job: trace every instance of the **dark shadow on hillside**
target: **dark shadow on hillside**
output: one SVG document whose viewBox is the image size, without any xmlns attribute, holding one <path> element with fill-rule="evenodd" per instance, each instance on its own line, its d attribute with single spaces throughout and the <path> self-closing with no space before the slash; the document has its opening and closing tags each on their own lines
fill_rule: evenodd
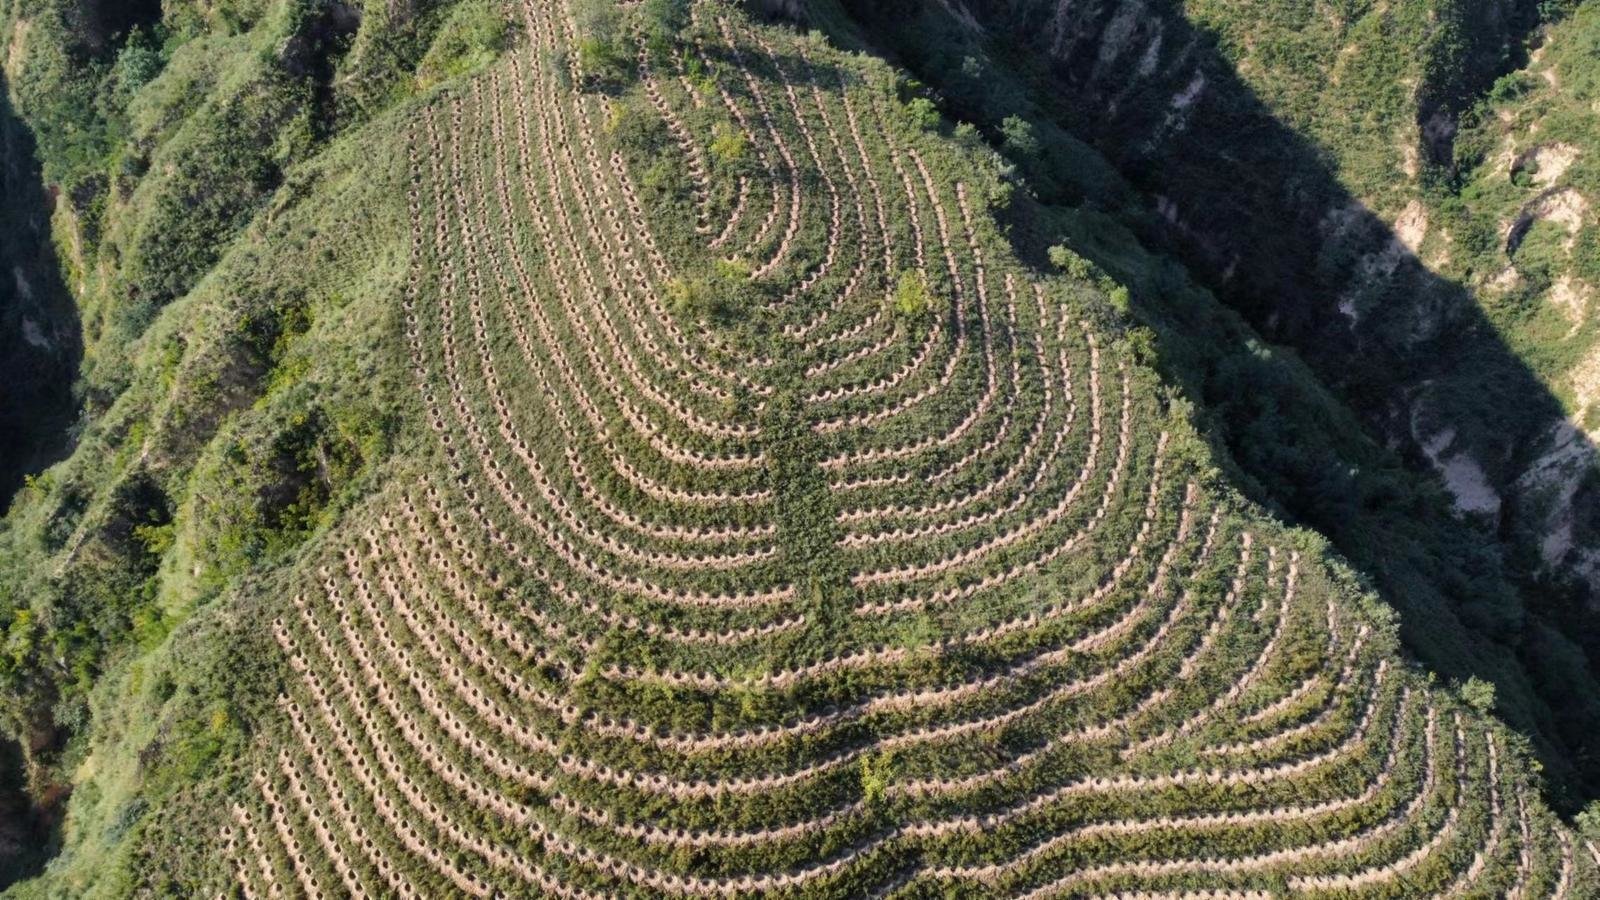
<svg viewBox="0 0 1600 900">
<path fill-rule="evenodd" d="M 64 282 L 51 238 L 49 220 L 54 199 L 42 183 L 31 134 L 11 110 L 4 78 L 0 76 L 0 268 L 0 375 L 0 513 L 4 512 L 23 479 L 64 456 L 71 444 L 70 428 L 78 416 L 72 389 L 82 356 L 82 337 L 76 307 Z"/>
<path fill-rule="evenodd" d="M 88 0 L 71 11 L 73 18 L 73 33 L 81 45 L 77 49 L 88 56 L 100 56 L 115 48 L 135 30 L 153 28 L 162 20 L 161 0 Z"/>
<path fill-rule="evenodd" d="M 12 741 L 0 739 L 0 891 L 21 880 L 39 874 L 49 859 L 59 848 L 59 824 L 60 804 L 39 804 L 28 795 L 25 761 L 21 747 Z"/>
<path fill-rule="evenodd" d="M 1073 163 L 1102 156 L 1116 171 L 1109 177 L 1051 170 L 1049 158 L 1021 165 L 1042 203 L 1022 203 L 1013 230 L 1022 251 L 1038 260 L 1066 217 L 1132 231 L 1146 259 L 1176 257 L 1194 279 L 1271 340 L 1292 347 L 1309 366 L 1314 380 L 1292 359 L 1271 358 L 1252 345 L 1248 329 L 1216 324 L 1206 291 L 1163 274 L 1135 284 L 1135 312 L 1161 335 L 1162 366 L 1202 402 L 1201 423 L 1232 456 L 1255 496 L 1329 537 L 1401 614 L 1402 637 L 1421 661 L 1450 679 L 1479 676 L 1497 683 L 1505 718 L 1532 737 L 1548 768 L 1553 804 L 1571 812 L 1600 793 L 1600 624 L 1592 589 L 1578 580 L 1550 580 L 1539 555 L 1545 522 L 1527 502 L 1529 480 L 1552 476 L 1551 459 L 1570 482 L 1573 541 L 1600 546 L 1600 487 L 1595 446 L 1565 422 L 1562 405 L 1497 333 L 1466 289 L 1429 271 L 1390 228 L 1342 187 L 1325 152 L 1278 119 L 1238 76 L 1209 35 L 1169 2 L 978 0 L 966 3 L 988 38 L 946 11 L 952 4 L 846 2 L 868 40 L 936 88 L 951 114 L 978 123 L 1003 147 L 1000 119 L 1021 114 L 1061 136 L 1051 147 L 1081 148 Z M 1437 138 L 1440 115 L 1461 107 L 1474 84 L 1439 85 L 1422 106 Z M 1480 509 L 1471 525 L 1453 515 L 1439 470 L 1453 474 L 1456 502 Z M 1122 278 L 1129 259 L 1095 254 L 1092 235 L 1075 248 Z M 1000 61 L 1005 73 L 973 67 L 973 53 Z M 1341 424 L 1358 421 L 1368 438 L 1339 433 Z M 1516 44 L 1518 21 L 1506 20 L 1505 45 Z M 1118 34 L 1118 52 L 1109 52 L 1107 32 Z"/>
<path fill-rule="evenodd" d="M 846 74 L 839 66 L 825 60 L 792 52 L 786 47 L 762 48 L 740 41 L 737 54 L 721 41 L 699 47 L 704 58 L 725 72 L 736 73 L 746 66 L 761 79 L 771 79 L 778 83 L 785 79 L 796 86 L 817 87 L 826 90 L 836 90 L 844 81 Z M 735 96 L 747 97 L 748 91 L 739 77 L 725 79 L 724 84 Z"/>
<path fill-rule="evenodd" d="M 79 408 L 72 390 L 84 350 L 76 307 L 62 279 L 49 229 L 53 198 L 43 185 L 31 134 L 13 112 L 4 78 L 0 75 L 0 515 L 6 511 L 26 475 L 35 474 L 68 453 Z M 0 889 L 40 872 L 58 845 L 61 795 L 31 796 L 24 753 L 17 743 L 0 738 Z"/>
</svg>

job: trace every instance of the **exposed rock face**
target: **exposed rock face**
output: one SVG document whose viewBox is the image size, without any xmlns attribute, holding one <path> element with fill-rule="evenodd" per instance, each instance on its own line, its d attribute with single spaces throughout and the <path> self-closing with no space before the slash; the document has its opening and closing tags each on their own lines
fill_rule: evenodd
<svg viewBox="0 0 1600 900">
<path fill-rule="evenodd" d="M 1508 255 L 1514 255 L 1536 221 L 1550 221 L 1566 230 L 1569 235 L 1575 236 L 1584 223 L 1588 209 L 1587 199 L 1573 187 L 1560 187 L 1544 192 L 1526 204 L 1508 230 L 1506 241 L 1506 251 Z"/>
<path fill-rule="evenodd" d="M 1426 209 L 1420 201 L 1412 200 L 1396 220 L 1394 228 L 1396 237 L 1405 250 L 1414 255 L 1420 252 L 1421 246 L 1428 232 L 1428 219 Z"/>
<path fill-rule="evenodd" d="M 1431 464 L 1443 480 L 1458 510 L 1467 514 L 1498 517 L 1503 504 L 1501 497 L 1491 485 L 1484 469 L 1468 452 L 1457 447 L 1457 432 L 1447 424 L 1431 432 L 1422 425 L 1422 415 L 1413 415 L 1412 433 Z"/>
<path fill-rule="evenodd" d="M 1581 154 L 1579 149 L 1571 144 L 1563 142 L 1538 145 L 1526 151 L 1517 158 L 1511 169 L 1513 175 L 1519 172 L 1527 172 L 1534 183 L 1542 187 L 1549 187 L 1562 177 Z"/>
<path fill-rule="evenodd" d="M 1551 288 L 1548 299 L 1554 305 L 1567 317 L 1575 330 L 1587 320 L 1594 293 L 1593 287 L 1569 275 L 1562 275 Z"/>
</svg>

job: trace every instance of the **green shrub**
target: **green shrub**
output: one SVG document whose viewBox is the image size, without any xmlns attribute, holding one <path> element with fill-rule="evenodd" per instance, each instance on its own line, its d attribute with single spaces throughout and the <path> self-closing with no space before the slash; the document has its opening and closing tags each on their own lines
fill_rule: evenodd
<svg viewBox="0 0 1600 900">
<path fill-rule="evenodd" d="M 690 23 L 691 0 L 644 0 L 639 9 L 640 18 L 647 37 L 652 43 L 658 46 L 667 44 L 678 38 Z"/>
<path fill-rule="evenodd" d="M 731 165 L 744 161 L 748 153 L 748 140 L 742 131 L 724 123 L 717 123 L 713 129 L 713 139 L 710 146 L 710 150 L 714 158 L 724 165 Z"/>
<path fill-rule="evenodd" d="M 938 108 L 931 99 L 924 97 L 914 97 L 906 106 L 906 110 L 912 121 L 920 128 L 931 131 L 938 129 L 943 121 Z"/>
<path fill-rule="evenodd" d="M 437 81 L 464 76 L 484 68 L 504 50 L 508 42 L 509 32 L 506 16 L 500 6 L 487 0 L 469 0 L 454 6 L 418 67 L 418 82 L 425 87 Z"/>
<path fill-rule="evenodd" d="M 1002 122 L 1001 127 L 1002 140 L 1005 151 L 1017 158 L 1025 160 L 1035 160 L 1040 152 L 1040 145 L 1036 130 L 1032 123 L 1016 115 L 1006 116 Z"/>
<path fill-rule="evenodd" d="M 162 49 L 148 31 L 141 29 L 131 35 L 117 56 L 113 72 L 118 93 L 126 100 L 160 73 L 166 62 Z"/>
<path fill-rule="evenodd" d="M 919 273 L 904 270 L 899 277 L 893 295 L 893 306 L 897 315 L 906 319 L 924 318 L 932 308 L 933 302 L 925 278 Z"/>
<path fill-rule="evenodd" d="M 1058 269 L 1076 279 L 1089 280 L 1098 274 L 1098 267 L 1064 244 L 1057 244 L 1048 249 L 1047 254 L 1051 264 Z"/>
<path fill-rule="evenodd" d="M 1461 686 L 1459 692 L 1463 701 L 1469 706 L 1481 713 L 1491 713 L 1496 706 L 1496 690 L 1494 684 L 1476 677 L 1472 677 Z"/>
<path fill-rule="evenodd" d="M 626 45 L 623 16 L 619 8 L 609 0 L 580 0 L 574 6 L 573 13 L 577 24 L 579 39 L 577 47 L 579 63 L 587 74 L 603 80 L 613 80 L 623 76 L 630 71 L 630 60 Z"/>
</svg>

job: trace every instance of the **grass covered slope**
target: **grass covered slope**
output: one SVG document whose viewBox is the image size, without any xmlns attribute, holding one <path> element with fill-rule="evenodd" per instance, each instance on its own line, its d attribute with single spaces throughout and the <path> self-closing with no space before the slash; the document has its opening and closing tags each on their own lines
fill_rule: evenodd
<svg viewBox="0 0 1600 900">
<path fill-rule="evenodd" d="M 4 68 L 17 115 L 36 138 L 46 186 L 57 199 L 49 233 L 86 331 L 79 391 L 85 415 L 71 458 L 30 480 L 0 524 L 0 717 L 25 759 L 20 774 L 46 823 L 68 810 L 52 884 L 69 895 L 125 893 L 124 874 L 183 871 L 179 853 L 153 862 L 130 855 L 184 791 L 233 761 L 253 728 L 248 686 L 267 657 L 227 599 L 246 581 L 275 574 L 350 503 L 368 492 L 395 445 L 402 370 L 388 348 L 389 296 L 404 270 L 408 225 L 397 178 L 379 179 L 384 148 L 404 145 L 386 108 L 491 58 L 505 33 L 503 17 L 486 3 L 376 3 L 354 22 L 323 0 L 122 5 L 83 0 L 28 0 L 4 5 L 0 27 L 9 42 Z M 50 216 L 11 196 L 10 220 Z M 133 34 L 105 24 L 137 12 Z M 45 282 L 29 267 L 26 279 L 42 300 Z M 334 20 L 344 23 L 336 41 L 324 30 Z"/>
<path fill-rule="evenodd" d="M 1520 743 L 1480 712 L 1488 697 L 1443 691 L 1399 659 L 1390 616 L 1311 536 L 1275 525 L 1221 482 L 1180 401 L 1158 384 L 1095 286 L 1020 267 L 991 216 L 1008 195 L 995 161 L 973 137 L 943 138 L 921 104 L 901 104 L 893 71 L 704 2 L 685 20 L 674 5 L 526 4 L 513 10 L 522 38 L 500 63 L 423 104 L 399 144 L 411 252 L 384 337 L 409 374 L 398 456 L 375 494 L 311 541 L 294 566 L 231 607 L 281 652 L 281 688 L 243 765 L 175 821 L 223 823 L 178 887 L 185 893 L 433 895 L 1178 896 L 1592 895 L 1600 853 L 1545 810 Z"/>
</svg>

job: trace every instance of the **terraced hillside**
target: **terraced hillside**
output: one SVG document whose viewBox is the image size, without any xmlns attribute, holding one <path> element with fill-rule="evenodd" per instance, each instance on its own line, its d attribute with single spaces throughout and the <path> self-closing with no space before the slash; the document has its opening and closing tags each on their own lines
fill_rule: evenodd
<svg viewBox="0 0 1600 900">
<path fill-rule="evenodd" d="M 1583 422 L 1593 329 L 1584 316 L 1592 227 L 1589 197 L 1596 5 L 1494 0 L 1411 0 L 1381 4 L 1020 0 L 995 3 L 845 2 L 849 15 L 813 16 L 848 46 L 871 46 L 902 61 L 951 116 L 970 121 L 1019 169 L 1024 200 L 1007 210 L 1025 259 L 1064 244 L 1098 264 L 1129 291 L 1132 316 L 1158 335 L 1157 369 L 1196 399 L 1204 431 L 1251 495 L 1328 537 L 1400 612 L 1404 646 L 1439 673 L 1494 681 L 1497 712 L 1533 739 L 1557 806 L 1574 813 L 1600 793 L 1600 716 L 1595 611 L 1586 579 L 1595 459 Z"/>
<path fill-rule="evenodd" d="M 973 139 L 944 137 L 918 106 L 901 103 L 893 71 L 706 0 L 675 22 L 672 6 L 529 2 L 512 8 L 520 41 L 486 72 L 433 94 L 408 121 L 404 160 L 410 260 L 393 302 L 418 450 L 395 461 L 387 485 L 310 544 L 284 583 L 245 602 L 286 660 L 277 705 L 221 796 L 214 855 L 185 890 L 275 896 L 1079 896 L 1255 898 L 1290 895 L 1586 897 L 1600 892 L 1600 850 L 1549 814 L 1519 739 L 1400 658 L 1389 613 L 1311 536 L 1278 525 L 1234 495 L 1212 467 L 1181 400 L 1162 388 L 1093 286 L 1021 267 L 990 214 L 1007 194 L 996 164 Z"/>
</svg>

